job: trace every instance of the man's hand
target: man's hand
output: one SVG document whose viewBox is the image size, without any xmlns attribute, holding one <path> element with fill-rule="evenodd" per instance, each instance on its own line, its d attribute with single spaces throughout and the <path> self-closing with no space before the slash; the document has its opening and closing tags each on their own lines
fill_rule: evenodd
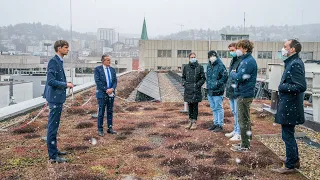
<svg viewBox="0 0 320 180">
<path fill-rule="evenodd" d="M 73 88 L 75 86 L 70 82 L 68 82 L 67 85 L 68 88 Z"/>
<path fill-rule="evenodd" d="M 106 93 L 109 94 L 110 94 L 115 90 L 112 88 L 108 89 L 107 89 Z"/>
</svg>

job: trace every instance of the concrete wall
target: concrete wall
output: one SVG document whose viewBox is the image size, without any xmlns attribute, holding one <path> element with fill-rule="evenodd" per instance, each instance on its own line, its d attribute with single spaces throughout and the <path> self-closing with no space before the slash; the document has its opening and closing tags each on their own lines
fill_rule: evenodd
<svg viewBox="0 0 320 180">
<path fill-rule="evenodd" d="M 41 82 L 42 80 L 44 84 L 46 81 L 46 76 L 12 76 L 15 82 L 16 81 L 22 81 L 31 82 L 33 87 L 33 98 L 39 97 L 42 96 L 42 95 L 44 91 L 45 85 L 41 85 Z"/>
<path fill-rule="evenodd" d="M 188 63 L 188 58 L 181 58 L 177 56 L 177 50 L 190 50 L 197 54 L 197 58 L 200 63 L 207 63 L 207 53 L 209 50 L 224 51 L 228 50 L 228 45 L 233 41 L 211 41 L 209 44 L 209 41 L 203 41 L 181 40 L 141 40 L 139 43 L 139 63 L 141 68 L 146 69 L 157 69 L 158 66 L 171 67 L 176 70 L 184 64 Z M 280 59 L 279 54 L 283 46 L 284 42 L 253 42 L 255 47 L 253 51 L 253 56 L 256 58 L 259 69 L 263 68 L 267 68 L 267 63 L 280 63 L 284 62 Z M 313 54 L 312 59 L 320 59 L 320 42 L 302 42 L 302 52 L 312 52 Z M 258 58 L 258 51 L 272 51 L 272 59 L 266 59 Z M 158 57 L 158 50 L 171 50 L 171 57 Z M 224 64 L 228 67 L 232 58 L 222 58 Z"/>
<path fill-rule="evenodd" d="M 40 57 L 38 56 L 15 56 L 17 55 L 12 56 L 4 55 L 0 55 L 0 64 L 8 64 L 6 63 L 13 64 L 40 64 Z"/>
<path fill-rule="evenodd" d="M 33 99 L 33 87 L 32 82 L 27 82 L 29 83 L 24 83 L 14 84 L 13 87 L 13 97 L 15 98 L 15 102 L 18 103 L 28 100 Z M 0 108 L 8 106 L 10 101 L 9 100 L 9 85 L 4 85 L 6 86 L 0 86 Z"/>
</svg>

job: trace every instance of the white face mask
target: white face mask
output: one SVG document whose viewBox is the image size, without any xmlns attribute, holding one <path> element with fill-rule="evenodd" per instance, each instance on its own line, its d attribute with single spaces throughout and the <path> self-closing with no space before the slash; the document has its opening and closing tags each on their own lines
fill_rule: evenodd
<svg viewBox="0 0 320 180">
<path fill-rule="evenodd" d="M 241 50 L 237 49 L 236 51 L 237 57 L 239 57 L 243 55 L 243 52 Z"/>
<path fill-rule="evenodd" d="M 213 62 L 215 62 L 217 59 L 217 57 L 213 56 L 211 58 L 210 56 L 210 61 Z"/>
<path fill-rule="evenodd" d="M 287 57 L 289 56 L 289 52 L 284 48 L 283 47 L 281 51 L 282 55 L 282 56 Z"/>
</svg>

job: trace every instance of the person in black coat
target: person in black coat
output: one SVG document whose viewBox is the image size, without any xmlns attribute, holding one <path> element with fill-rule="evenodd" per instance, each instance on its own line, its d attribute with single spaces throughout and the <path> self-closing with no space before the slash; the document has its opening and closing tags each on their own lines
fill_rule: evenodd
<svg viewBox="0 0 320 180">
<path fill-rule="evenodd" d="M 294 168 L 299 168 L 300 164 L 298 151 L 298 147 L 294 136 L 295 130 L 295 125 L 303 124 L 305 120 L 304 113 L 304 108 L 303 104 L 304 98 L 304 93 L 306 89 L 305 69 L 303 61 L 300 59 L 299 54 L 302 48 L 301 44 L 296 40 L 288 40 L 284 45 L 282 52 L 282 56 L 288 57 L 285 61 L 284 59 L 285 69 L 281 79 L 280 84 L 278 88 L 279 94 L 277 111 L 275 119 L 275 123 L 281 124 L 282 130 L 282 138 L 285 143 L 286 149 L 286 155 L 285 168 L 273 169 L 273 171 L 280 173 L 289 173 L 294 172 Z"/>
<path fill-rule="evenodd" d="M 190 62 L 185 67 L 184 65 L 182 76 L 182 83 L 184 87 L 184 102 L 188 102 L 189 116 L 189 120 L 190 122 L 186 128 L 187 129 L 196 129 L 196 123 L 198 115 L 198 103 L 202 101 L 202 97 L 201 88 L 205 81 L 206 80 L 203 66 L 202 66 L 197 62 L 196 58 L 196 54 L 192 52 L 188 55 Z"/>
<path fill-rule="evenodd" d="M 207 75 L 206 81 L 208 96 L 208 100 L 210 104 L 210 107 L 213 113 L 213 123 L 212 127 L 209 128 L 210 131 L 215 132 L 221 132 L 223 131 L 224 119 L 223 98 L 224 99 L 223 95 L 224 93 L 225 87 L 228 77 L 228 73 L 225 66 L 219 57 L 217 53 L 217 52 L 212 50 L 208 52 L 208 62 L 206 75 Z"/>
</svg>

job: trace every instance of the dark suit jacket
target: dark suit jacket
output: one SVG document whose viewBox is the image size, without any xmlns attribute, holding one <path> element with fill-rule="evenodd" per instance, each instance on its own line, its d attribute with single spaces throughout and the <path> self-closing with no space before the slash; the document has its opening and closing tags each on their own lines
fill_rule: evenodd
<svg viewBox="0 0 320 180">
<path fill-rule="evenodd" d="M 97 66 L 94 71 L 94 77 L 96 85 L 97 90 L 96 93 L 96 98 L 105 98 L 107 95 L 106 90 L 108 89 L 107 84 L 107 82 L 103 65 L 99 65 L 101 66 Z M 112 88 L 114 89 L 114 93 L 117 86 L 117 82 L 116 71 L 113 69 L 115 68 L 110 67 L 111 76 L 112 80 Z"/>
<path fill-rule="evenodd" d="M 44 92 L 43 97 L 46 98 L 47 102 L 52 103 L 64 103 L 66 99 L 66 91 L 67 85 L 65 73 L 63 68 L 63 64 L 57 55 L 56 55 L 49 61 L 47 69 L 47 80 Z"/>
</svg>

